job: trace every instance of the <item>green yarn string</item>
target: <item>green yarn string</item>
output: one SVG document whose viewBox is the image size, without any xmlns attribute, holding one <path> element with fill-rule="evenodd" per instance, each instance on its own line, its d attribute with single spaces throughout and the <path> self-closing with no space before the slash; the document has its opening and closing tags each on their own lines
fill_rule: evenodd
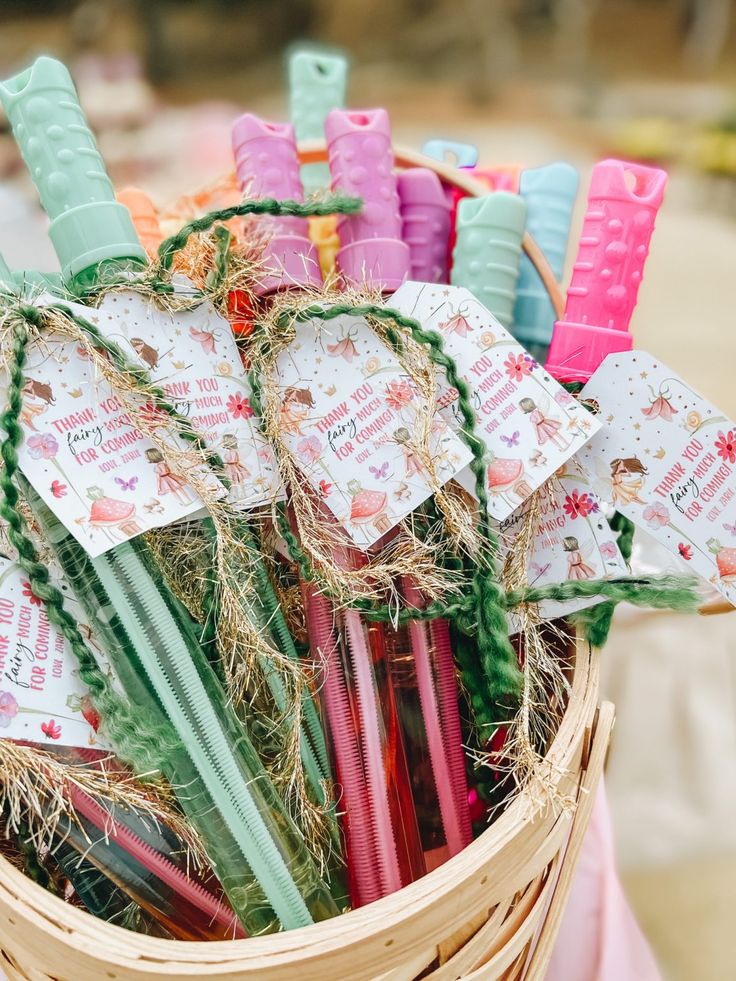
<svg viewBox="0 0 736 981">
<path fill-rule="evenodd" d="M 211 212 L 186 224 L 176 233 L 162 242 L 158 249 L 158 260 L 161 270 L 168 272 L 171 268 L 175 255 L 184 248 L 192 235 L 206 232 L 216 224 L 226 222 L 233 218 L 254 215 L 268 215 L 280 217 L 299 217 L 326 216 L 334 214 L 343 214 L 347 215 L 359 213 L 363 205 L 362 199 L 336 193 L 322 200 L 314 200 L 304 203 L 291 200 L 280 201 L 270 198 L 246 201 L 240 204 Z"/>
<path fill-rule="evenodd" d="M 494 557 L 498 551 L 498 542 L 488 520 L 484 457 L 486 450 L 485 443 L 475 435 L 475 415 L 471 403 L 469 387 L 459 374 L 454 360 L 445 352 L 441 336 L 437 332 L 425 330 L 419 322 L 394 310 L 368 303 L 360 305 L 339 304 L 326 308 L 317 304 L 301 309 L 285 310 L 278 318 L 276 327 L 286 329 L 293 323 L 317 319 L 327 322 L 344 315 L 371 317 L 385 325 L 386 339 L 395 351 L 401 352 L 404 345 L 401 330 L 406 331 L 416 343 L 426 346 L 433 363 L 444 370 L 449 384 L 457 390 L 459 409 L 464 425 L 460 435 L 473 454 L 470 466 L 475 478 L 475 489 L 479 504 L 478 528 L 484 547 L 483 559 L 476 563 L 471 573 L 472 614 L 478 657 L 460 664 L 464 680 L 479 725 L 491 728 L 513 716 L 523 684 L 516 655 L 509 641 L 502 587 L 496 576 Z M 260 378 L 255 370 L 250 375 L 254 410 L 262 417 Z M 295 555 L 301 555 L 300 567 L 305 571 L 308 563 L 291 532 L 284 535 Z M 286 532 L 283 514 L 279 523 L 282 534 Z"/>
<path fill-rule="evenodd" d="M 27 575 L 32 593 L 44 603 L 49 621 L 57 627 L 69 645 L 79 665 L 79 676 L 88 689 L 93 703 L 102 718 L 120 756 L 142 773 L 159 769 L 163 756 L 177 741 L 173 731 L 165 727 L 141 726 L 140 712 L 135 709 L 113 689 L 108 678 L 100 669 L 80 633 L 76 621 L 66 610 L 62 592 L 51 583 L 48 570 L 40 559 L 19 506 L 20 496 L 18 485 L 18 449 L 24 439 L 19 419 L 22 403 L 23 374 L 29 337 L 27 322 L 39 328 L 43 321 L 42 311 L 33 307 L 22 307 L 12 324 L 12 344 L 7 368 L 8 374 L 7 404 L 0 417 L 0 428 L 7 434 L 0 444 L 0 455 L 3 465 L 0 474 L 0 516 L 7 524 L 8 539 L 18 553 L 18 563 Z"/>
</svg>

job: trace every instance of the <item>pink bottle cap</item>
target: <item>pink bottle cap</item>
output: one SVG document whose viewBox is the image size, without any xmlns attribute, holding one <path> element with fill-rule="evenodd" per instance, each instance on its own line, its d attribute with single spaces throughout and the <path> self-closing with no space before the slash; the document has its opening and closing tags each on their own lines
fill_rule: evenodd
<svg viewBox="0 0 736 981">
<path fill-rule="evenodd" d="M 338 221 L 338 231 L 342 247 L 337 256 L 337 265 L 344 279 L 350 283 L 378 288 L 385 292 L 392 292 L 407 278 L 409 267 L 409 248 L 401 239 L 402 226 L 396 178 L 393 169 L 393 156 L 389 118 L 384 109 L 358 111 L 334 109 L 326 117 L 325 130 L 333 189 L 363 198 L 364 203 L 361 214 L 342 217 Z"/>
<path fill-rule="evenodd" d="M 593 169 L 577 259 L 568 291 L 564 319 L 555 323 L 546 368 L 556 379 L 586 382 L 609 354 L 627 351 L 633 346 L 629 325 L 635 305 L 657 213 L 662 201 L 667 178 L 666 171 L 612 159 L 599 162 Z"/>
<path fill-rule="evenodd" d="M 450 208 L 439 177 L 431 170 L 424 168 L 411 168 L 401 173 L 397 180 L 400 202 L 404 243 L 408 244 L 410 255 L 410 276 L 414 281 L 433 283 L 447 282 L 448 248 L 450 228 Z"/>
<path fill-rule="evenodd" d="M 238 182 L 246 197 L 254 199 L 271 198 L 303 202 L 304 196 L 293 127 L 289 124 L 266 122 L 247 112 L 234 122 L 232 140 Z M 273 234 L 266 246 L 264 260 L 268 272 L 256 291 L 260 296 L 281 289 L 321 285 L 321 274 L 316 249 L 309 239 L 307 219 L 298 217 L 264 218 Z"/>
</svg>

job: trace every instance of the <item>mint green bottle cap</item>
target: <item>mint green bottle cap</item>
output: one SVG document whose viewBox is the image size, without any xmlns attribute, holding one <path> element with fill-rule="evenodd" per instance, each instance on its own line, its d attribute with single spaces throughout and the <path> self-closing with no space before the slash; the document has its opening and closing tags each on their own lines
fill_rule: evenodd
<svg viewBox="0 0 736 981">
<path fill-rule="evenodd" d="M 116 201 L 112 185 L 79 103 L 75 87 L 66 66 L 54 59 L 42 56 L 28 69 L 0 84 L 0 98 L 43 206 L 51 221 L 49 234 L 61 265 L 64 279 L 69 281 L 83 271 L 106 260 L 133 259 L 145 263 L 147 259 L 145 251 L 139 242 L 128 210 Z"/>
<path fill-rule="evenodd" d="M 499 190 L 481 197 L 463 199 L 459 202 L 456 220 L 457 237 L 453 255 L 451 285 L 464 286 L 507 328 L 511 326 L 526 218 L 526 203 L 520 196 Z"/>
<path fill-rule="evenodd" d="M 345 103 L 348 69 L 348 60 L 343 54 L 314 48 L 295 49 L 291 54 L 288 65 L 290 114 L 297 141 L 323 139 L 324 135 L 324 122 L 329 112 L 335 108 L 343 108 Z M 330 173 L 327 163 L 304 164 L 301 169 L 302 183 L 307 194 L 330 186 Z"/>
</svg>

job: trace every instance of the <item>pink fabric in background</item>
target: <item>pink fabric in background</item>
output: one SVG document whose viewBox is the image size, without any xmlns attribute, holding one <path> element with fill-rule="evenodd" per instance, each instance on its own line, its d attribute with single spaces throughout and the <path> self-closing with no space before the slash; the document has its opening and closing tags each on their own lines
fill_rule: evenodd
<svg viewBox="0 0 736 981">
<path fill-rule="evenodd" d="M 603 779 L 601 779 L 597 792 L 590 823 L 583 842 L 569 898 L 546 977 L 546 981 L 661 981 L 661 976 L 651 951 L 626 900 L 616 870 L 612 826 Z"/>
</svg>

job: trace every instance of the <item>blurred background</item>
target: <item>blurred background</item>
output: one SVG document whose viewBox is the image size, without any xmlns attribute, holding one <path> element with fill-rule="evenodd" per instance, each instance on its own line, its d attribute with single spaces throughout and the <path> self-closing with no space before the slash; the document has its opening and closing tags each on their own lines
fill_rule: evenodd
<svg viewBox="0 0 736 981">
<path fill-rule="evenodd" d="M 736 408 L 736 6 L 729 0 L 228 0 L 56 0 L 2 0 L 0 7 L 0 76 L 7 77 L 41 53 L 56 54 L 71 68 L 115 184 L 139 184 L 162 207 L 231 170 L 230 124 L 245 108 L 270 118 L 287 118 L 284 55 L 292 43 L 306 39 L 337 46 L 351 56 L 350 106 L 384 105 L 391 113 L 396 141 L 419 148 L 426 138 L 443 136 L 477 144 L 484 166 L 512 163 L 532 167 L 563 158 L 580 168 L 582 190 L 572 239 L 575 243 L 591 164 L 603 155 L 615 155 L 666 166 L 671 174 L 634 320 L 638 345 L 659 356 L 733 418 Z M 704 618 L 620 610 L 603 661 L 603 693 L 617 704 L 618 717 L 607 774 L 624 886 L 668 981 L 714 981 L 736 976 L 736 615 Z M 30 184 L 4 119 L 0 121 L 0 249 L 14 267 L 56 268 Z M 657 564 L 661 559 L 639 533 L 639 562 Z"/>
</svg>

